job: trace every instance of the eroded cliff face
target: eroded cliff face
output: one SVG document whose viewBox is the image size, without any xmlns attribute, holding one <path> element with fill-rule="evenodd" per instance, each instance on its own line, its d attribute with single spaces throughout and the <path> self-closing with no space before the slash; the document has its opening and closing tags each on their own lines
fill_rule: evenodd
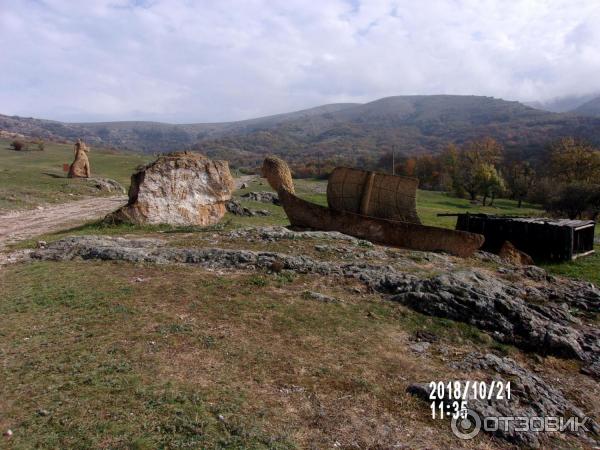
<svg viewBox="0 0 600 450">
<path fill-rule="evenodd" d="M 118 222 L 126 222 L 138 224 L 203 225 L 211 225 L 219 222 L 226 211 L 226 202 L 230 200 L 234 185 L 227 161 L 213 161 L 199 154 L 183 152 L 161 156 L 154 162 L 142 168 L 132 175 L 128 204 L 108 216 L 107 220 Z"/>
</svg>

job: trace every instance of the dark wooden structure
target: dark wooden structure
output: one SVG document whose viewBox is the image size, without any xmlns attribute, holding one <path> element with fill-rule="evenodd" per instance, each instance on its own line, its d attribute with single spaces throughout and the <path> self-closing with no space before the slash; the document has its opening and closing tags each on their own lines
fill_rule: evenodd
<svg viewBox="0 0 600 450">
<path fill-rule="evenodd" d="M 562 261 L 571 260 L 594 252 L 594 240 L 595 222 L 590 220 L 579 220 L 515 217 L 507 217 L 482 214 L 470 214 L 457 214 L 457 220 L 456 229 L 484 235 L 485 239 L 483 250 L 497 253 L 505 241 L 509 241 L 518 249 L 528 254 L 537 261 Z"/>
</svg>

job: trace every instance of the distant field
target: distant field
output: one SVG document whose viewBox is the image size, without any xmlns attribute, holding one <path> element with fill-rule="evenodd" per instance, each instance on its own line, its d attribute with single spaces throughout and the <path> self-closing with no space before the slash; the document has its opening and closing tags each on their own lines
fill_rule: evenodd
<svg viewBox="0 0 600 450">
<path fill-rule="evenodd" d="M 29 209 L 43 203 L 55 203 L 64 202 L 91 195 L 99 195 L 99 191 L 82 180 L 68 179 L 62 168 L 63 164 L 73 162 L 73 149 L 72 145 L 46 143 L 44 151 L 27 151 L 17 152 L 9 148 L 10 140 L 0 139 L 0 210 Z M 148 156 L 125 153 L 116 153 L 105 150 L 99 150 L 92 147 L 89 157 L 93 176 L 105 177 L 115 179 L 127 188 L 129 184 L 130 175 L 137 166 L 148 161 Z"/>
</svg>

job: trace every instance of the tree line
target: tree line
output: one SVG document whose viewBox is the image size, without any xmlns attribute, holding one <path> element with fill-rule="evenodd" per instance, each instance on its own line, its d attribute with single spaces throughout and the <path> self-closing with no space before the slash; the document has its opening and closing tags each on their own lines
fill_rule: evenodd
<svg viewBox="0 0 600 450">
<path fill-rule="evenodd" d="M 450 144 L 441 154 L 410 157 L 395 157 L 393 171 L 398 175 L 418 177 L 422 189 L 447 191 L 458 197 L 468 198 L 473 202 L 479 202 L 483 205 L 492 205 L 498 196 L 517 200 L 519 208 L 524 201 L 540 204 L 548 211 L 571 218 L 589 217 L 595 220 L 600 213 L 600 150 L 579 139 L 568 137 L 551 143 L 536 160 L 524 160 L 514 153 L 507 153 L 499 142 L 491 138 L 485 138 L 468 142 L 462 145 Z M 378 166 L 380 170 L 390 171 L 392 155 L 388 153 L 379 158 Z"/>
</svg>

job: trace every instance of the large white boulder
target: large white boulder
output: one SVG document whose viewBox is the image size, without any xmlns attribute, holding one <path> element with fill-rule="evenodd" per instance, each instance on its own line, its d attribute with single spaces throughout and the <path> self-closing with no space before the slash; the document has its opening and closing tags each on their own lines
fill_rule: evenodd
<svg viewBox="0 0 600 450">
<path fill-rule="evenodd" d="M 226 211 L 225 203 L 230 200 L 234 185 L 227 161 L 213 161 L 197 153 L 180 152 L 162 155 L 155 161 L 141 168 L 132 175 L 128 204 L 108 216 L 108 221 L 141 224 L 205 225 L 218 223 Z"/>
</svg>

